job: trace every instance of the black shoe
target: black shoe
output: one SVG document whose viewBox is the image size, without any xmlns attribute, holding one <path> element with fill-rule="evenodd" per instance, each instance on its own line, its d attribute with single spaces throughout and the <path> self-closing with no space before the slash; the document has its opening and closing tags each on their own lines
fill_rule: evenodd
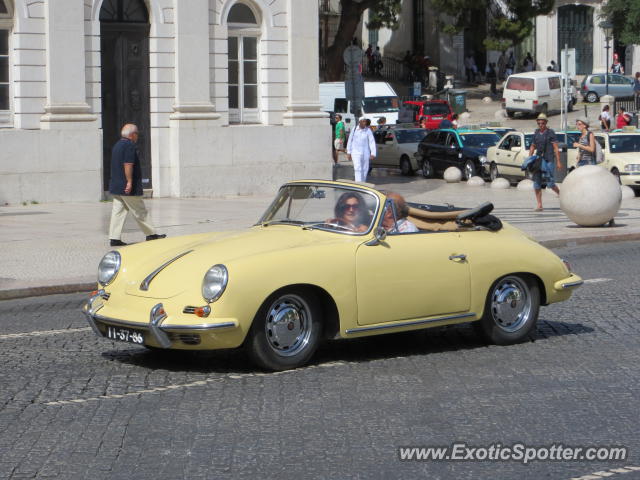
<svg viewBox="0 0 640 480">
<path fill-rule="evenodd" d="M 156 234 L 152 235 L 146 236 L 146 240 L 149 241 L 151 240 L 162 239 L 166 237 L 166 234 Z"/>
<path fill-rule="evenodd" d="M 114 247 L 117 246 L 124 246 L 128 245 L 128 244 L 118 239 L 110 239 L 110 246 Z"/>
</svg>

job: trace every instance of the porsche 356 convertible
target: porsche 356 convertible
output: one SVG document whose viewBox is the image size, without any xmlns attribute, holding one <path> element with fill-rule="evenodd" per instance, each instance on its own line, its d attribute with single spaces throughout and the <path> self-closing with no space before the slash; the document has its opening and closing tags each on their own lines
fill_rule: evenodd
<svg viewBox="0 0 640 480">
<path fill-rule="evenodd" d="M 99 288 L 82 308 L 89 324 L 97 336 L 156 349 L 210 350 L 243 347 L 260 367 L 273 370 L 296 368 L 308 362 L 323 339 L 353 338 L 474 321 L 479 333 L 495 344 L 510 344 L 524 341 L 535 327 L 540 306 L 566 300 L 582 281 L 564 261 L 514 227 L 490 215 L 491 203 L 469 210 L 443 206 L 412 204 L 401 213 L 395 201 L 383 192 L 358 183 L 315 181 L 295 181 L 283 185 L 259 222 L 246 230 L 188 235 L 132 245 L 105 254 L 98 267 Z M 400 223 L 409 221 L 418 229 L 411 233 L 401 233 Z"/>
</svg>

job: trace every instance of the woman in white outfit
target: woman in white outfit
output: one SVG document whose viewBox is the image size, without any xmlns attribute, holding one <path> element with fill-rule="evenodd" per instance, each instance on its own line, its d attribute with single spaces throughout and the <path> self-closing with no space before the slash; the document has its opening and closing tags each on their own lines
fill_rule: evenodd
<svg viewBox="0 0 640 480">
<path fill-rule="evenodd" d="M 358 127 L 350 133 L 347 146 L 347 151 L 348 159 L 353 161 L 355 182 L 359 182 L 366 181 L 369 168 L 369 162 L 375 158 L 376 154 L 376 146 L 373 134 L 371 130 L 366 124 L 366 119 L 362 116 L 359 120 Z"/>
</svg>

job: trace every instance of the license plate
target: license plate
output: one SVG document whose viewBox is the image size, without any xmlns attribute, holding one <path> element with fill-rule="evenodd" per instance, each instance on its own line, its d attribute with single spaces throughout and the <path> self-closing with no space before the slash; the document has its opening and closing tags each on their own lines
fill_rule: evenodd
<svg viewBox="0 0 640 480">
<path fill-rule="evenodd" d="M 112 340 L 132 343 L 142 345 L 144 342 L 144 337 L 142 332 L 135 330 L 127 328 L 119 327 L 107 326 L 107 330 L 106 334 L 107 338 Z"/>
<path fill-rule="evenodd" d="M 522 102 L 522 103 L 526 101 L 523 99 L 514 99 L 514 102 Z"/>
<path fill-rule="evenodd" d="M 432 118 L 432 120 L 441 120 L 444 118 L 440 116 L 434 116 L 430 118 Z"/>
</svg>

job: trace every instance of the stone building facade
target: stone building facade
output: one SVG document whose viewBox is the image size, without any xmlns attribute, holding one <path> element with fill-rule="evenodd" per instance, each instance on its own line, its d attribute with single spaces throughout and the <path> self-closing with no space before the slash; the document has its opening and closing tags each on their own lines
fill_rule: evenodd
<svg viewBox="0 0 640 480">
<path fill-rule="evenodd" d="M 139 148 L 143 161 L 144 187 L 156 196 L 215 196 L 274 191 L 284 181 L 302 177 L 327 178 L 331 173 L 328 121 L 318 101 L 318 10 L 316 2 L 293 0 L 0 0 L 0 204 L 24 201 L 49 202 L 99 200 L 108 184 L 111 145 L 118 139 L 120 126 L 127 121 L 137 123 L 141 130 Z"/>
</svg>

